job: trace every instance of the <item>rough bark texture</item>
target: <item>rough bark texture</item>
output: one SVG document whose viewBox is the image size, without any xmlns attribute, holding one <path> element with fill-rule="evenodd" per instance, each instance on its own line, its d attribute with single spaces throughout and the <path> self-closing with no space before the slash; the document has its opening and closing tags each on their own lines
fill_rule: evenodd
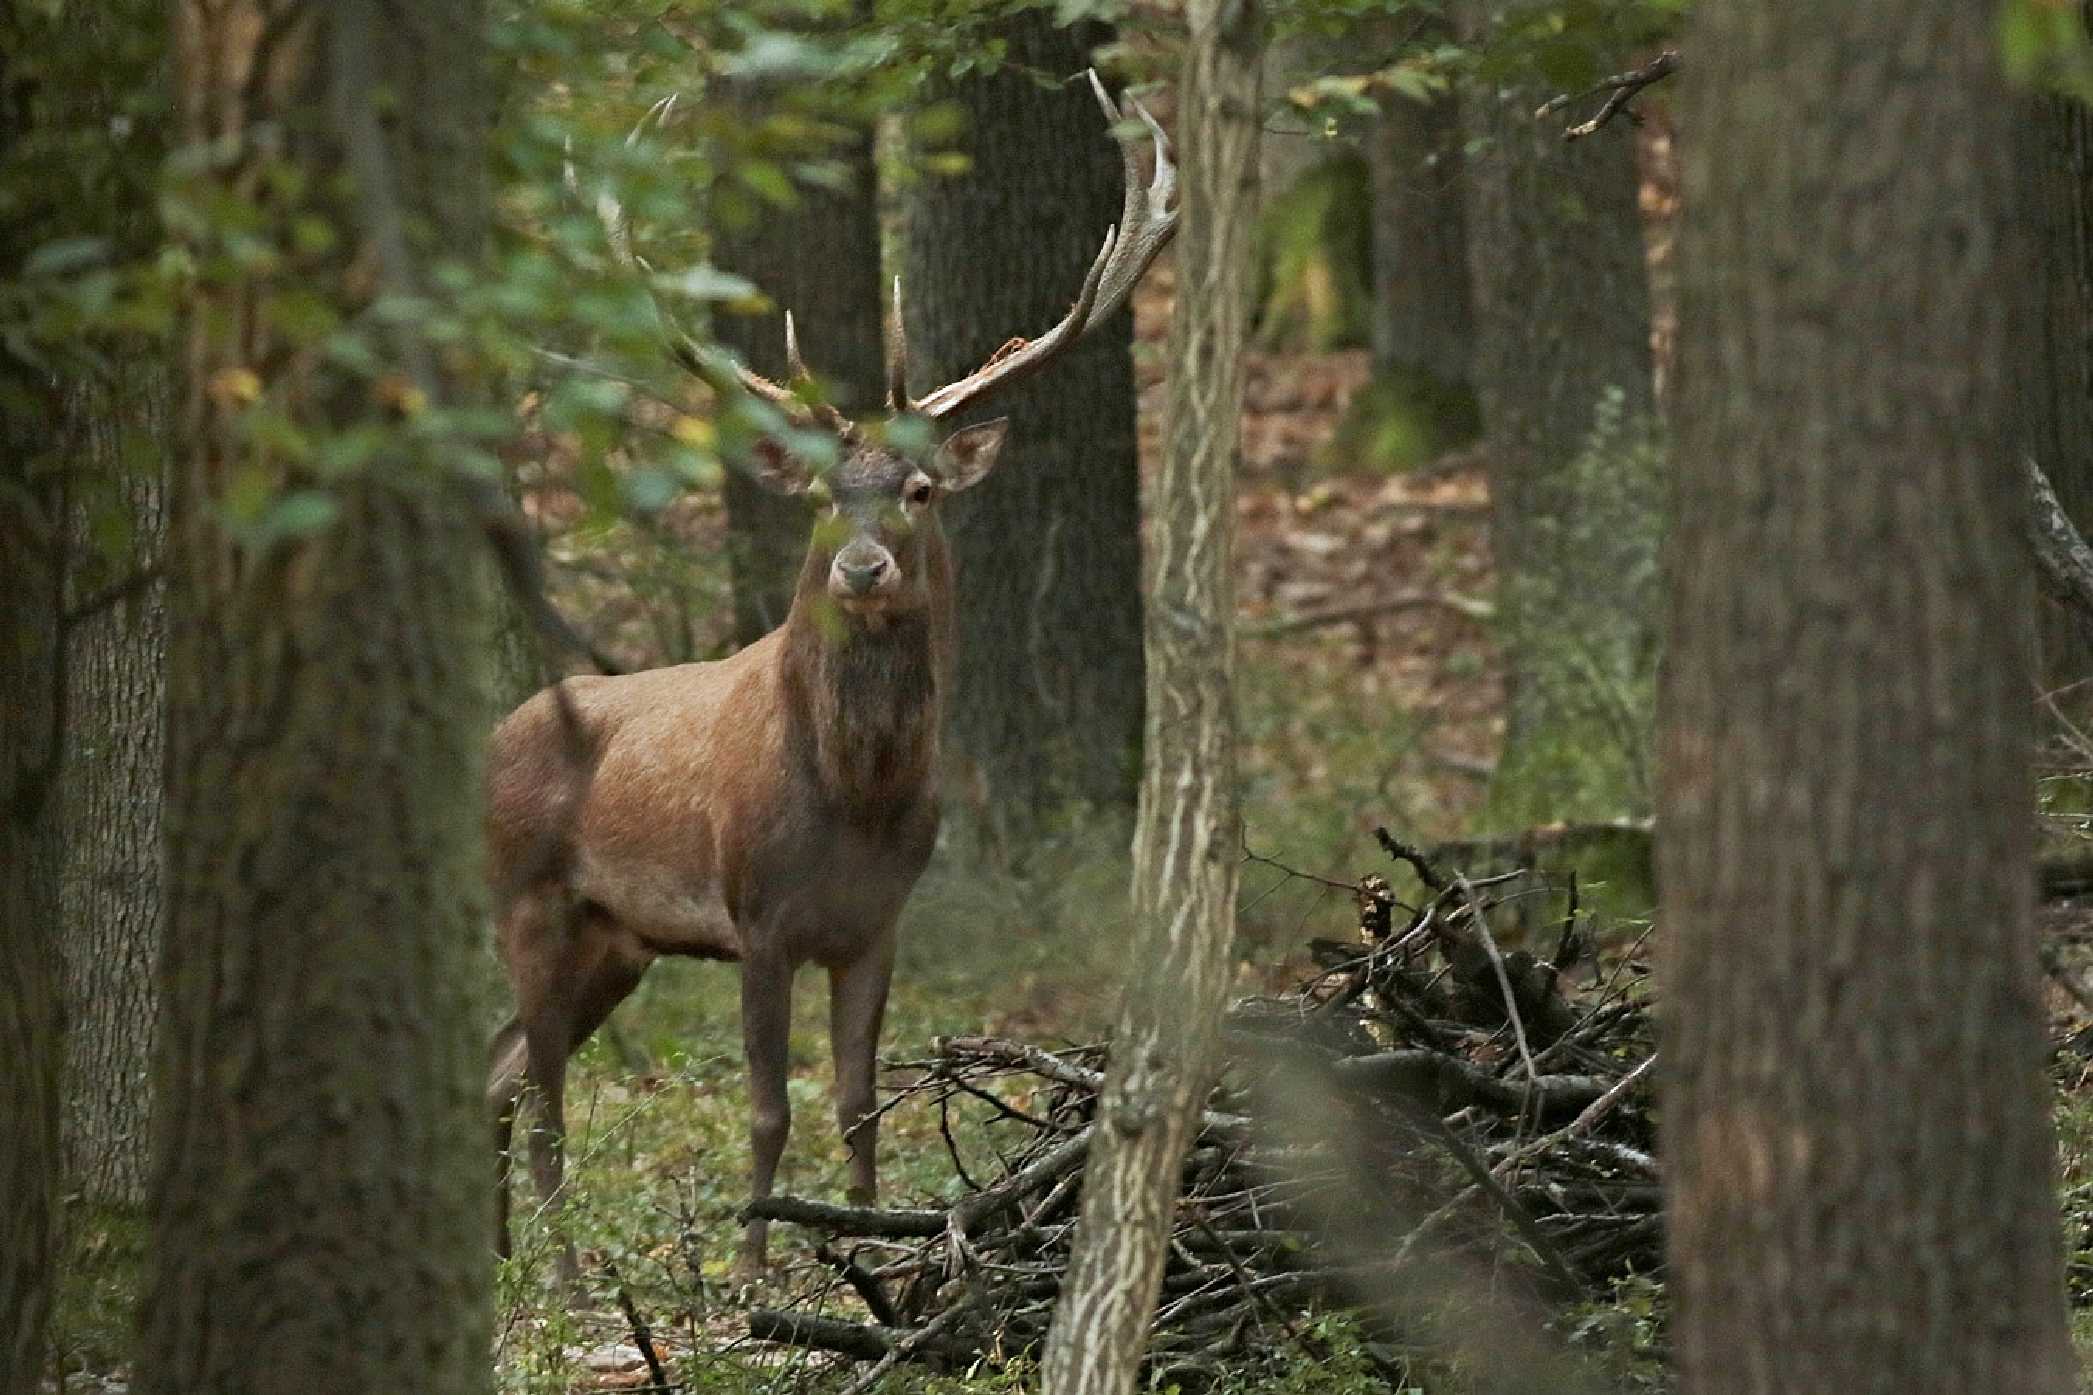
<svg viewBox="0 0 2093 1395">
<path fill-rule="evenodd" d="M 1047 1340 L 1042 1372 L 1048 1395 L 1125 1395 L 1134 1385 L 1162 1272 L 1185 1149 L 1206 1098 L 1227 987 L 1241 844 L 1233 705 L 1235 478 L 1243 387 L 1243 353 L 1256 212 L 1261 19 L 1254 2 L 1195 0 L 1179 96 L 1178 133 L 1184 182 L 1165 463 L 1153 486 L 1149 541 L 1148 724 L 1134 857 L 1132 979 L 1119 1014 L 1068 1277 Z"/>
<path fill-rule="evenodd" d="M 1660 489 L 1654 443 L 1650 308 L 1633 143 L 1625 127 L 1571 145 L 1531 113 L 1548 92 L 1531 83 L 1464 90 L 1459 109 L 1477 153 L 1465 163 L 1467 231 L 1475 317 L 1474 377 L 1482 408 L 1492 500 L 1492 548 L 1496 560 L 1511 706 L 1492 801 L 1504 821 L 1610 816 L 1646 810 L 1649 706 L 1656 622 Z M 1506 0 L 1463 0 L 1462 28 L 1471 41 L 1483 42 Z"/>
<path fill-rule="evenodd" d="M 133 1207 L 143 1203 L 148 1157 L 155 965 L 162 931 L 162 820 L 165 629 L 163 587 L 156 582 L 74 625 L 67 640 L 66 789 L 59 826 L 67 1031 L 64 1094 L 67 1189 L 94 1203 Z M 68 394 L 67 408 L 81 452 L 76 464 L 108 493 L 76 511 L 76 556 L 88 553 L 93 518 L 107 510 L 128 521 L 129 544 L 84 576 L 77 571 L 70 587 L 74 607 L 160 562 L 164 533 L 162 459 L 169 391 L 165 370 L 140 354 L 114 383 L 80 384 Z"/>
<path fill-rule="evenodd" d="M 478 798 L 488 628 L 474 526 L 433 460 L 392 453 L 329 489 L 339 514 L 322 530 L 268 544 L 238 544 L 223 527 L 221 501 L 241 472 L 271 469 L 236 428 L 237 396 L 218 389 L 230 368 L 283 362 L 249 306 L 271 288 L 244 280 L 204 287 L 191 341 L 185 444 L 170 486 L 168 930 L 150 1205 L 153 1230 L 136 1382 L 143 1392 L 472 1392 L 487 1383 L 489 1225 L 471 965 L 484 928 Z M 300 267 L 300 284 L 339 298 L 349 312 L 376 289 L 412 290 L 419 253 L 472 255 L 483 233 L 482 9 L 470 0 L 405 8 L 364 0 L 294 6 L 265 32 L 253 7 L 195 2 L 176 13 L 185 136 L 224 138 L 243 154 L 213 177 L 244 189 L 269 122 L 341 235 L 337 251 Z M 289 379 L 276 385 L 316 432 L 367 408 L 361 382 Z M 423 391 L 444 390 L 411 329 L 378 346 Z M 265 71 L 244 76 L 263 32 L 274 41 Z"/>
<path fill-rule="evenodd" d="M 1468 384 L 1473 362 L 1474 338 L 1463 191 L 1460 123 L 1456 99 L 1450 94 L 1426 103 L 1391 95 L 1365 141 L 1373 192 L 1373 290 L 1372 348 L 1376 372 L 1447 386 Z M 1431 42 L 1440 26 L 1433 24 L 1417 41 Z"/>
<path fill-rule="evenodd" d="M 2011 114 L 1987 11 L 1950 0 L 1884 0 L 1818 8 L 1710 0 L 1698 12 L 1687 114 L 1678 378 L 1680 423 L 1665 688 L 1660 859 L 1668 1014 L 1663 1112 L 1677 1356 L 1685 1392 L 2067 1392 L 2075 1384 L 2065 1327 L 2031 917 L 2025 493 L 2013 460 L 2012 379 L 2028 358 L 2021 302 L 2032 280 L 2012 195 Z"/>
<path fill-rule="evenodd" d="M 795 209 L 768 209 L 749 227 L 717 229 L 712 261 L 754 281 L 779 308 L 793 314 L 803 354 L 846 412 L 877 409 L 883 393 L 878 199 L 871 137 L 862 133 L 837 155 L 849 170 L 849 185 L 839 190 L 803 188 Z M 812 515 L 802 498 L 774 493 L 735 471 L 724 482 L 737 643 L 749 644 L 784 621 L 807 545 Z M 781 314 L 757 316 L 720 315 L 715 322 L 715 336 L 757 371 L 782 381 L 787 373 Z"/>
<path fill-rule="evenodd" d="M 995 399 L 975 419 L 1006 413 L 1013 423 L 1004 459 L 990 482 L 952 502 L 947 519 L 957 566 L 960 620 L 958 675 L 948 729 L 965 777 L 958 802 L 984 820 L 991 843 L 1020 855 L 1044 817 L 1072 799 L 1127 810 L 1135 800 L 1143 693 L 1138 482 L 1130 312 L 1123 312 L 1040 378 Z M 1027 11 L 1004 26 L 1010 65 L 993 77 L 964 80 L 939 93 L 965 111 L 972 171 L 921 185 L 912 199 L 904 259 L 912 387 L 917 392 L 970 372 L 1013 335 L 1037 335 L 1064 315 L 1122 204 L 1121 156 L 1086 86 L 1077 80 L 1044 89 L 1035 75 L 1061 79 L 1079 76 L 1105 32 L 1092 24 L 1057 29 L 1046 11 Z"/>
</svg>

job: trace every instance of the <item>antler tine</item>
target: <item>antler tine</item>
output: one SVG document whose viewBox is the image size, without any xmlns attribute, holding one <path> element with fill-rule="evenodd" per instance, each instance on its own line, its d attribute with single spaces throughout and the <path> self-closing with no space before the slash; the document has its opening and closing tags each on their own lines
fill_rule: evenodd
<svg viewBox="0 0 2093 1395">
<path fill-rule="evenodd" d="M 794 388 L 766 378 L 721 352 L 704 352 L 686 338 L 676 344 L 676 358 L 721 397 L 732 397 L 737 391 L 762 400 L 777 408 L 797 425 L 825 429 L 848 439 L 857 428 L 840 410 L 827 402 L 807 402 Z M 798 352 L 795 330 L 788 312 L 786 329 L 788 362 L 797 382 L 803 384 L 812 378 Z"/>
<path fill-rule="evenodd" d="M 854 432 L 854 424 L 833 405 L 820 399 L 808 403 L 800 394 L 814 382 L 814 375 L 802 357 L 797 337 L 794 317 L 789 310 L 785 313 L 785 352 L 791 383 L 787 391 L 798 407 L 807 412 L 823 427 L 841 436 L 848 437 Z"/>
<path fill-rule="evenodd" d="M 1099 322 L 1113 314 L 1174 234 L 1178 212 L 1171 205 L 1176 189 L 1176 173 L 1169 138 L 1153 115 L 1138 100 L 1128 99 L 1132 109 L 1148 129 L 1155 152 L 1155 172 L 1148 185 L 1143 185 L 1135 145 L 1123 142 L 1124 196 L 1120 223 L 1121 235 L 1112 266 L 1107 270 L 1092 319 Z M 1088 71 L 1090 86 L 1108 122 L 1116 126 L 1124 117 L 1094 68 Z"/>
<path fill-rule="evenodd" d="M 904 321 L 901 277 L 894 277 L 891 304 L 886 323 L 887 391 L 887 405 L 890 411 L 906 411 L 914 408 L 907 391 L 907 347 Z"/>
<path fill-rule="evenodd" d="M 802 356 L 797 338 L 793 313 L 787 309 L 784 318 L 785 348 L 788 370 L 795 384 L 806 382 L 813 377 Z"/>
<path fill-rule="evenodd" d="M 1124 152 L 1124 190 L 1121 222 L 1109 232 L 1085 279 L 1078 302 L 1063 319 L 1043 335 L 994 356 L 968 376 L 933 391 L 911 405 L 904 394 L 890 392 L 890 405 L 905 406 L 935 419 L 946 418 L 1000 388 L 1036 372 L 1117 312 L 1176 229 L 1177 211 L 1170 206 L 1176 187 L 1176 170 L 1170 159 L 1169 140 L 1158 123 L 1137 101 L 1131 105 L 1149 129 L 1156 151 L 1156 173 L 1144 187 L 1137 157 L 1130 146 Z M 1117 123 L 1121 114 L 1094 69 L 1087 72 L 1092 89 L 1109 122 Z M 895 373 L 890 348 L 890 377 Z"/>
</svg>

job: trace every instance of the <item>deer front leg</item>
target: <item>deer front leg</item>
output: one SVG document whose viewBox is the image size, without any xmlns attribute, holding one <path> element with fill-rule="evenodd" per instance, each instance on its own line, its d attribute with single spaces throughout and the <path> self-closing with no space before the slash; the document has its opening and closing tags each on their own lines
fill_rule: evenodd
<svg viewBox="0 0 2093 1395">
<path fill-rule="evenodd" d="M 849 1151 L 850 1176 L 847 1198 L 854 1205 L 871 1205 L 877 1200 L 877 1141 L 879 1118 L 876 1109 L 876 1055 L 893 966 L 893 942 L 890 934 L 878 947 L 855 962 L 830 971 L 830 1029 L 835 1078 L 835 1104 L 839 1129 Z"/>
<path fill-rule="evenodd" d="M 752 1202 L 771 1196 L 774 1178 L 790 1129 L 790 1110 L 787 1084 L 792 968 L 781 954 L 750 955 L 742 965 L 741 998 L 745 1052 L 749 1071 L 751 1104 Z M 734 1273 L 742 1281 L 755 1281 L 767 1267 L 767 1221 L 751 1220 L 746 1227 Z"/>
</svg>

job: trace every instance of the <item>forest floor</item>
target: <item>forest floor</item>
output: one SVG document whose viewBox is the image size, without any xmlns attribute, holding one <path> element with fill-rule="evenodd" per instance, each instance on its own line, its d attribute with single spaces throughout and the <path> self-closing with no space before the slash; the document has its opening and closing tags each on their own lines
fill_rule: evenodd
<svg viewBox="0 0 2093 1395">
<path fill-rule="evenodd" d="M 1420 843 L 1475 833 L 1502 728 L 1503 670 L 1486 615 L 1493 588 L 1482 459 L 1467 451 L 1402 474 L 1332 468 L 1324 451 L 1369 370 L 1363 351 L 1252 355 L 1239 502 L 1240 711 L 1247 842 L 1263 862 L 1245 869 L 1240 978 L 1245 990 L 1275 987 L 1303 976 L 1308 938 L 1349 934 L 1357 919 L 1344 885 L 1385 866 L 1371 833 L 1381 823 Z M 550 1288 L 554 1234 L 519 1178 L 517 1256 L 500 1267 L 495 1346 L 498 1388 L 507 1395 L 645 1388 L 650 1380 L 617 1294 L 625 1288 L 682 1390 L 839 1391 L 857 1371 L 828 1357 L 750 1343 L 745 1318 L 752 1297 L 774 1304 L 833 1288 L 833 1271 L 792 1226 L 773 1227 L 774 1274 L 755 1296 L 727 1277 L 745 1188 L 747 1106 L 733 974 L 717 965 L 663 964 L 578 1059 L 569 1089 L 571 1203 L 561 1223 L 584 1253 L 584 1293 L 570 1306 Z M 1115 831 L 1071 833 L 1021 880 L 987 875 L 940 858 L 912 901 L 883 1045 L 900 1074 L 934 1036 L 982 1032 L 1056 1044 L 1095 1039 L 1123 967 L 1124 840 Z M 577 533 L 560 543 L 559 599 L 628 662 L 664 662 L 718 652 L 726 627 L 717 571 L 697 579 Z M 950 1204 L 965 1173 L 994 1174 L 992 1136 L 979 1117 L 903 1108 L 886 1121 L 882 1200 L 896 1206 Z M 843 1193 L 844 1154 L 831 1121 L 823 995 L 802 990 L 795 1007 L 790 1092 L 797 1120 L 778 1190 L 833 1201 Z M 109 1237 L 103 1262 L 74 1266 L 58 1330 L 76 1390 L 120 1390 L 132 1241 Z M 1344 1317 L 1310 1319 L 1317 1359 L 1297 1355 L 1220 1382 L 1290 1395 L 1391 1390 Z M 1623 1389 L 1658 1389 L 1663 1307 L 1645 1279 L 1565 1324 L 1600 1333 L 1619 1359 Z M 2093 1287 L 2083 1215 L 2093 1208 L 2093 1114 L 2077 1081 L 2061 1080 L 2060 1153 L 2076 1285 Z M 1137 303 L 1144 461 L 1161 449 L 1163 332 L 1171 290 L 1167 262 Z M 715 503 L 697 498 L 675 506 L 650 530 L 663 556 L 717 556 L 724 528 Z M 897 1369 L 883 1390 L 980 1392 L 1030 1388 L 1032 1371 L 1021 1359 L 997 1370 L 932 1375 Z M 1459 1365 L 1419 1356 L 1403 1390 L 1451 1395 L 1464 1389 Z M 539 516 L 556 527 L 577 515 L 572 503 L 541 495 Z"/>
<path fill-rule="evenodd" d="M 1347 884 L 1386 861 L 1372 840 L 1377 823 L 1424 841 L 1473 831 L 1501 732 L 1502 668 L 1487 620 L 1492 580 L 1482 459 L 1469 451 L 1402 474 L 1332 468 L 1325 451 L 1369 369 L 1365 352 L 1255 352 L 1250 359 L 1238 508 L 1239 697 L 1247 842 L 1266 862 L 1246 869 L 1239 977 L 1245 990 L 1280 986 L 1303 976 L 1308 937 L 1346 934 L 1357 918 L 1348 896 L 1320 879 Z M 837 1389 L 853 1375 L 827 1358 L 748 1342 L 745 1295 L 726 1279 L 744 1183 L 746 1108 L 733 980 L 719 969 L 675 964 L 657 971 L 621 1015 L 622 1030 L 583 1049 L 571 1091 L 573 1201 L 564 1222 L 585 1246 L 590 1300 L 574 1311 L 546 1301 L 552 1237 L 524 1203 L 517 1258 L 504 1267 L 497 1357 L 504 1391 L 642 1388 L 649 1379 L 606 1275 L 614 1263 L 681 1379 L 694 1388 Z M 911 903 L 884 1043 L 888 1060 L 904 1064 L 940 1034 L 1006 1034 L 1051 1045 L 1095 1038 L 1111 1008 L 1123 955 L 1124 839 L 1073 831 L 1021 880 L 987 875 L 940 858 Z M 997 1172 L 984 1119 L 901 1109 L 888 1117 L 882 1150 L 887 1205 L 948 1205 L 971 1174 Z M 844 1155 L 829 1119 L 827 1054 L 819 993 L 800 993 L 793 1032 L 791 1097 L 798 1116 L 779 1191 L 833 1200 L 842 1192 Z M 1317 1319 L 1318 1348 L 1341 1356 L 1244 1370 L 1244 1382 L 1289 1391 L 1387 1390 L 1341 1316 Z M 1172 279 L 1166 259 L 1136 303 L 1143 465 L 1152 470 L 1162 450 L 1162 367 Z M 600 578 L 577 577 L 577 613 L 594 617 L 626 656 L 658 658 L 662 633 Z M 814 1256 L 811 1237 L 773 1226 L 774 1274 L 759 1299 L 776 1305 L 834 1289 L 833 1270 Z M 972 1379 L 896 1371 L 893 1389 L 1020 1388 L 1028 1379 L 1022 1362 Z M 1649 1350 L 1655 1334 L 1646 1297 L 1625 1297 L 1622 1348 Z M 672 524 L 684 546 L 717 545 L 724 520 L 696 506 Z M 724 642 L 716 628 L 673 637 L 695 655 Z M 1459 1390 L 1450 1367 L 1422 1391 Z"/>
</svg>

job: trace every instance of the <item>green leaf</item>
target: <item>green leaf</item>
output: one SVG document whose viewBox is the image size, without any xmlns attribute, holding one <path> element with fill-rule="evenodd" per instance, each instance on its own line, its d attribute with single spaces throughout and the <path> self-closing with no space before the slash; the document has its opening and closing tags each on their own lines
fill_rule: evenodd
<svg viewBox="0 0 2093 1395">
<path fill-rule="evenodd" d="M 759 295 L 758 287 L 747 278 L 707 265 L 699 265 L 680 272 L 658 274 L 652 278 L 652 286 L 660 293 L 707 301 L 731 301 Z"/>
<path fill-rule="evenodd" d="M 49 276 L 61 276 L 103 261 L 110 254 L 111 244 L 107 238 L 85 235 L 58 239 L 41 245 L 31 252 L 23 264 L 22 275 L 25 279 Z"/>
</svg>

